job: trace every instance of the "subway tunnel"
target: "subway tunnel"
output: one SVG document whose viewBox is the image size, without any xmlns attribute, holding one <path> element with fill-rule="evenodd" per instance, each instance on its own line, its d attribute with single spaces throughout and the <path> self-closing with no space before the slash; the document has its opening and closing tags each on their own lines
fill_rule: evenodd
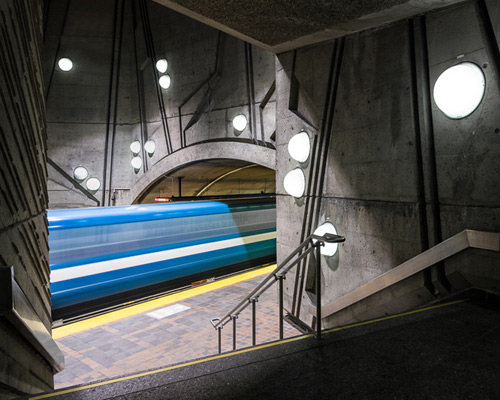
<svg viewBox="0 0 500 400">
<path fill-rule="evenodd" d="M 395 0 L 387 1 L 241 2 L 215 1 L 208 4 L 186 0 L 24 1 L 5 0 L 1 4 L 1 153 L 0 230 L 2 281 L 0 368 L 0 398 L 12 398 L 50 391 L 61 363 L 51 337 L 52 328 L 47 209 L 96 208 L 158 203 L 171 199 L 254 194 L 276 194 L 277 262 L 281 263 L 319 227 L 328 223 L 345 239 L 333 256 L 320 256 L 322 306 L 317 307 L 315 256 L 308 257 L 287 275 L 284 285 L 284 308 L 295 322 L 310 328 L 317 325 L 317 310 L 321 309 L 320 327 L 328 329 L 408 311 L 451 298 L 473 287 L 493 297 L 500 289 L 499 255 L 496 236 L 499 232 L 500 106 L 500 5 L 495 0 L 437 1 Z M 460 99 L 464 77 L 444 85 L 446 78 L 465 70 L 473 74 L 472 91 Z M 303 160 L 288 148 L 297 135 L 306 138 L 308 153 Z M 399 273 L 431 253 L 432 264 L 404 278 Z M 28 313 L 23 319 L 10 294 L 19 293 Z M 25 323 L 34 320 L 49 345 L 48 349 Z M 374 292 L 382 276 L 396 283 Z M 446 105 L 448 100 L 460 100 L 458 111 Z M 243 116 L 246 124 L 237 129 L 234 118 Z M 300 188 L 288 186 L 296 177 Z M 70 59 L 71 69 L 59 60 Z M 166 59 L 166 69 L 155 64 Z"/>
</svg>

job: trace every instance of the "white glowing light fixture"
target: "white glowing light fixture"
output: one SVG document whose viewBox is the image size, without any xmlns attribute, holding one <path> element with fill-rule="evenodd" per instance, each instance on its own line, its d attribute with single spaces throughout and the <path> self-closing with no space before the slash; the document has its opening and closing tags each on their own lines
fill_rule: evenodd
<svg viewBox="0 0 500 400">
<path fill-rule="evenodd" d="M 435 84 L 433 93 L 436 104 L 441 111 L 448 117 L 452 119 L 457 119 L 464 118 L 473 113 L 482 101 L 485 90 L 485 77 L 483 72 L 479 66 L 470 62 L 464 62 L 449 68 L 440 75 Z"/>
<path fill-rule="evenodd" d="M 149 155 L 150 155 L 154 154 L 155 150 L 155 143 L 153 140 L 149 140 L 145 143 L 144 148 Z"/>
<path fill-rule="evenodd" d="M 291 157 L 300 163 L 304 163 L 308 159 L 310 151 L 310 140 L 309 136 L 306 131 L 302 130 L 302 131 L 295 135 L 291 138 L 288 144 L 288 150 Z"/>
<path fill-rule="evenodd" d="M 137 155 L 141 150 L 141 143 L 137 140 L 135 141 L 133 141 L 130 145 L 130 149 L 134 155 Z"/>
<path fill-rule="evenodd" d="M 305 177 L 303 172 L 300 168 L 296 168 L 291 171 L 285 176 L 284 181 L 284 187 L 287 193 L 296 198 L 302 197 L 305 191 Z"/>
<path fill-rule="evenodd" d="M 157 70 L 161 73 L 165 73 L 166 72 L 168 67 L 168 63 L 166 59 L 160 59 L 156 62 L 156 66 Z"/>
<path fill-rule="evenodd" d="M 235 117 L 234 118 L 232 122 L 233 124 L 234 129 L 235 129 L 240 132 L 242 132 L 246 127 L 248 122 L 246 116 L 242 114 L 240 114 Z"/>
<path fill-rule="evenodd" d="M 337 232 L 334 226 L 331 222 L 325 222 L 314 231 L 314 234 L 318 236 L 322 236 L 326 233 L 337 235 Z M 322 255 L 327 256 L 334 256 L 338 249 L 338 243 L 326 243 L 322 246 L 320 251 Z M 317 243 L 315 239 L 313 239 L 313 243 Z"/>
<path fill-rule="evenodd" d="M 93 177 L 88 180 L 86 184 L 88 190 L 91 191 L 97 191 L 100 187 L 101 184 L 98 178 Z"/>
<path fill-rule="evenodd" d="M 71 59 L 67 58 L 62 58 L 58 60 L 58 65 L 61 70 L 66 72 L 71 70 L 73 67 L 73 63 Z"/>
<path fill-rule="evenodd" d="M 88 171 L 85 167 L 81 166 L 79 166 L 74 169 L 73 174 L 74 178 L 78 181 L 81 181 L 85 180 L 88 176 Z"/>
<path fill-rule="evenodd" d="M 141 168 L 142 164 L 142 161 L 141 157 L 137 156 L 131 160 L 131 164 L 133 167 L 133 168 L 137 170 Z"/>
<path fill-rule="evenodd" d="M 164 89 L 168 89 L 170 87 L 171 83 L 171 79 L 169 75 L 164 75 L 159 78 L 159 82 L 160 86 Z"/>
</svg>

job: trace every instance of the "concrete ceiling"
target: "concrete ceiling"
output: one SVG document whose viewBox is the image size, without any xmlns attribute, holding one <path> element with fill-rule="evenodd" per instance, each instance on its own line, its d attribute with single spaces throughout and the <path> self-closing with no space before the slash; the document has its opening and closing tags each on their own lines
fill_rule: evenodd
<svg viewBox="0 0 500 400">
<path fill-rule="evenodd" d="M 375 27 L 464 1 L 465 0 L 249 0 L 212 0 L 208 1 L 192 0 L 153 0 L 163 5 L 229 34 L 272 52 L 279 53 L 343 36 L 347 34 Z"/>
<path fill-rule="evenodd" d="M 155 197 L 179 197 L 179 177 L 181 197 L 233 195 L 264 193 L 275 193 L 275 171 L 258 165 L 236 160 L 209 160 L 195 163 L 179 169 L 169 174 L 155 183 L 141 199 L 139 203 L 155 203 Z"/>
</svg>

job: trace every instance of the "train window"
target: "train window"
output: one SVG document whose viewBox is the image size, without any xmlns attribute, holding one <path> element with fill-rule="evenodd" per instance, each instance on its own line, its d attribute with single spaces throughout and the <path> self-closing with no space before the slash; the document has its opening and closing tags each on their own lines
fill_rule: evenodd
<svg viewBox="0 0 500 400">
<path fill-rule="evenodd" d="M 433 92 L 434 100 L 439 109 L 448 117 L 452 119 L 459 119 L 467 117 L 475 111 L 483 99 L 485 91 L 485 77 L 481 68 L 476 64 L 469 62 L 463 62 L 444 71 L 438 78 L 435 84 Z"/>
</svg>

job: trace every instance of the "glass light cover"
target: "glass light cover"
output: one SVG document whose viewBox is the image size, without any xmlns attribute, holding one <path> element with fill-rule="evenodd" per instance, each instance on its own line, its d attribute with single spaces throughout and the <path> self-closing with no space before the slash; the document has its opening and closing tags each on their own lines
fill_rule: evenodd
<svg viewBox="0 0 500 400">
<path fill-rule="evenodd" d="M 306 131 L 302 130 L 302 131 L 295 135 L 291 138 L 288 144 L 288 150 L 291 157 L 300 163 L 304 163 L 308 159 L 310 151 L 310 140 L 309 136 Z"/>
<path fill-rule="evenodd" d="M 145 143 L 144 147 L 146 151 L 149 155 L 152 155 L 155 151 L 155 143 L 153 140 L 149 140 Z"/>
<path fill-rule="evenodd" d="M 131 160 L 131 165 L 132 165 L 134 169 L 140 169 L 142 165 L 142 161 L 141 157 L 137 156 Z"/>
<path fill-rule="evenodd" d="M 233 118 L 233 126 L 236 130 L 241 132 L 246 128 L 247 124 L 247 119 L 245 115 L 241 114 L 240 114 Z"/>
<path fill-rule="evenodd" d="M 141 143 L 137 140 L 135 141 L 133 141 L 130 145 L 130 150 L 131 150 L 133 154 L 138 154 L 141 150 Z"/>
<path fill-rule="evenodd" d="M 464 62 L 447 69 L 439 77 L 435 83 L 433 93 L 436 104 L 441 111 L 448 117 L 452 119 L 457 119 L 464 118 L 473 113 L 482 101 L 485 90 L 485 77 L 481 68 L 476 64 L 469 62 Z"/>
<path fill-rule="evenodd" d="M 169 75 L 164 75 L 159 78 L 159 82 L 160 86 L 164 89 L 168 89 L 170 87 L 171 83 L 171 79 Z"/>
<path fill-rule="evenodd" d="M 88 180 L 86 184 L 88 190 L 93 191 L 97 191 L 100 187 L 101 184 L 98 178 L 93 177 Z"/>
<path fill-rule="evenodd" d="M 85 167 L 81 166 L 79 166 L 75 168 L 73 172 L 73 175 L 76 180 L 81 181 L 85 180 L 88 176 L 88 171 Z"/>
<path fill-rule="evenodd" d="M 157 70 L 161 73 L 165 73 L 166 72 L 168 67 L 168 63 L 166 59 L 160 59 L 156 62 L 156 66 Z"/>
<path fill-rule="evenodd" d="M 71 59 L 67 58 L 62 58 L 58 60 L 58 65 L 61 70 L 66 72 L 71 70 L 73 67 L 73 63 Z"/>
<path fill-rule="evenodd" d="M 284 181 L 284 187 L 287 193 L 296 198 L 299 198 L 303 196 L 305 191 L 305 177 L 303 172 L 300 168 L 296 168 L 291 171 L 285 176 Z"/>
<path fill-rule="evenodd" d="M 318 236 L 322 236 L 326 233 L 337 235 L 337 232 L 334 226 L 331 222 L 325 222 L 317 228 L 313 233 Z M 322 246 L 320 251 L 322 255 L 327 256 L 334 256 L 338 249 L 338 243 L 326 243 L 326 241 L 324 246 Z M 315 244 L 317 240 L 312 239 Z"/>
</svg>

